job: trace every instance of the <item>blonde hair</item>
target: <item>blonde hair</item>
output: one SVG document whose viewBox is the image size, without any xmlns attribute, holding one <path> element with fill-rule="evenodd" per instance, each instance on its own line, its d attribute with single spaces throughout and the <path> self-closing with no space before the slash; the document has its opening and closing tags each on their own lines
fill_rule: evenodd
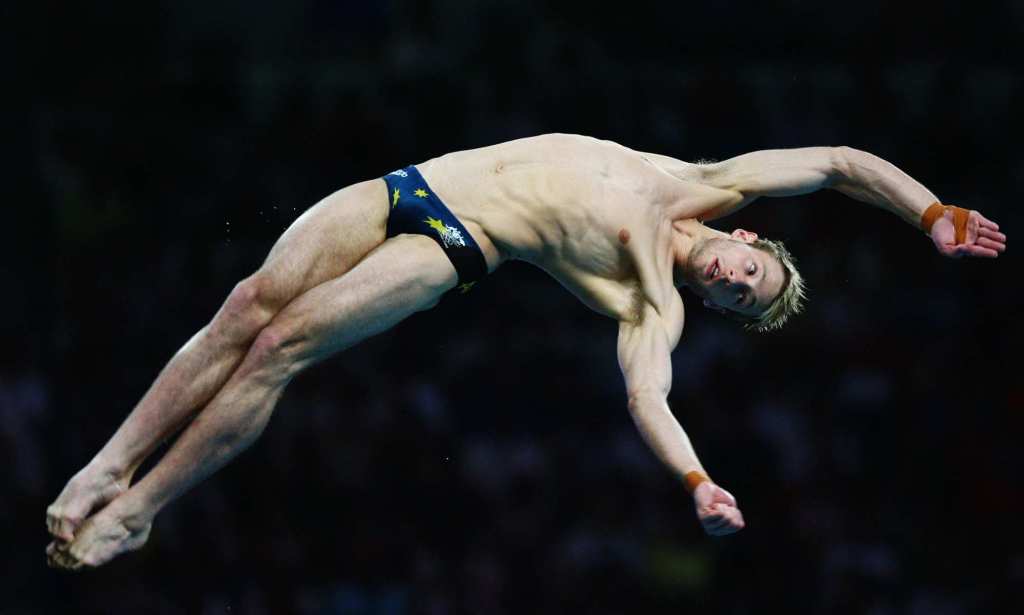
<svg viewBox="0 0 1024 615">
<path fill-rule="evenodd" d="M 758 239 L 752 243 L 752 247 L 763 251 L 775 257 L 781 264 L 784 275 L 784 280 L 778 295 L 764 312 L 760 316 L 744 319 L 744 329 L 760 332 L 772 331 L 781 327 L 790 317 L 800 313 L 803 309 L 803 305 L 806 298 L 805 284 L 802 277 L 796 268 L 794 258 L 781 242 L 764 239 Z"/>
</svg>

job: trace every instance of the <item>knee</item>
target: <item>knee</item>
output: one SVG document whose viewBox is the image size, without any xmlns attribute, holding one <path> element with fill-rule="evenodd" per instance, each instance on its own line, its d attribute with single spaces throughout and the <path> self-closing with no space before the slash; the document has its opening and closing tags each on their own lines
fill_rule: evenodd
<svg viewBox="0 0 1024 615">
<path fill-rule="evenodd" d="M 228 298 L 227 304 L 230 311 L 237 313 L 252 311 L 256 309 L 268 309 L 273 302 L 272 297 L 272 280 L 270 276 L 262 272 L 256 272 L 235 285 Z"/>
<path fill-rule="evenodd" d="M 302 337 L 297 327 L 290 323 L 284 322 L 279 323 L 275 322 L 260 331 L 250 348 L 248 360 L 254 370 L 287 375 L 296 370 L 300 355 Z"/>
<path fill-rule="evenodd" d="M 265 274 L 258 272 L 240 281 L 231 291 L 218 317 L 220 328 L 233 337 L 240 336 L 247 341 L 252 339 L 276 314 L 276 305 L 272 295 L 272 286 L 270 278 Z"/>
</svg>

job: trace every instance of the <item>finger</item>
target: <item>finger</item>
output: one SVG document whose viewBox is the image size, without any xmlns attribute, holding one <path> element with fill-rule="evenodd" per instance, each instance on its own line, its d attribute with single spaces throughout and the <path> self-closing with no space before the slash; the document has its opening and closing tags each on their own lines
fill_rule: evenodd
<svg viewBox="0 0 1024 615">
<path fill-rule="evenodd" d="M 721 505 L 716 505 L 716 512 L 706 517 L 703 521 L 704 526 L 709 529 L 718 529 L 730 523 L 731 510 Z"/>
<path fill-rule="evenodd" d="M 733 508 L 726 504 L 720 503 L 714 503 L 710 509 L 711 513 L 718 517 L 724 518 L 727 517 L 729 512 Z"/>
<path fill-rule="evenodd" d="M 68 517 L 62 510 L 55 506 L 51 505 L 47 510 L 47 525 L 49 533 L 55 537 L 67 542 L 73 541 L 75 531 L 82 520 L 79 518 Z"/>
<path fill-rule="evenodd" d="M 1002 243 L 1006 243 L 1006 235 L 1002 233 L 983 226 L 979 230 L 979 237 L 983 237 L 991 239 Z"/>
<path fill-rule="evenodd" d="M 727 523 L 727 519 L 722 515 L 709 516 L 700 520 L 702 527 L 709 531 L 713 530 L 721 526 L 725 523 Z"/>
<path fill-rule="evenodd" d="M 738 510 L 732 509 L 733 510 L 726 511 L 723 516 L 723 522 L 721 525 L 722 527 L 726 527 L 734 525 L 738 519 Z"/>
<path fill-rule="evenodd" d="M 998 252 L 1001 252 L 1005 250 L 1005 244 L 985 237 L 980 237 L 976 240 L 975 245 L 978 246 L 995 250 Z"/>
<path fill-rule="evenodd" d="M 731 506 L 735 507 L 737 504 L 735 497 L 729 492 L 719 487 L 720 492 L 726 499 L 725 503 Z"/>
<path fill-rule="evenodd" d="M 731 524 L 737 531 L 745 526 L 745 524 L 742 513 L 737 509 L 731 519 Z"/>
<path fill-rule="evenodd" d="M 727 523 L 724 522 L 715 526 L 707 527 L 707 525 L 704 529 L 707 534 L 713 536 L 720 535 L 722 531 L 728 527 Z"/>
<path fill-rule="evenodd" d="M 46 549 L 47 561 L 48 566 L 52 568 L 57 567 L 56 559 L 56 554 L 57 550 L 55 541 L 49 544 Z"/>
<path fill-rule="evenodd" d="M 69 542 L 74 540 L 75 533 L 82 521 L 80 518 L 65 517 L 58 520 L 57 529 L 57 536 L 63 540 Z"/>
<path fill-rule="evenodd" d="M 730 526 L 720 530 L 718 535 L 723 536 L 729 535 L 738 532 L 740 528 L 734 526 Z"/>
<path fill-rule="evenodd" d="M 76 560 L 71 555 L 64 551 L 57 548 L 53 553 L 52 558 L 56 567 L 64 569 L 70 569 L 75 564 Z"/>
<path fill-rule="evenodd" d="M 48 545 L 46 549 L 47 554 L 55 556 L 66 552 L 67 544 L 57 540 L 52 540 Z"/>
<path fill-rule="evenodd" d="M 973 244 L 978 236 L 978 231 L 980 224 L 980 220 L 975 216 L 970 216 L 967 223 L 966 228 L 965 242 L 969 244 Z"/>
<path fill-rule="evenodd" d="M 736 511 L 736 514 L 730 516 L 726 523 L 724 524 L 717 530 L 720 535 L 728 535 L 737 532 L 745 526 L 738 511 Z"/>
<path fill-rule="evenodd" d="M 727 523 L 708 532 L 708 533 L 715 536 L 723 536 L 731 534 L 737 532 L 742 527 L 738 525 L 731 523 Z"/>
<path fill-rule="evenodd" d="M 999 225 L 983 216 L 980 212 L 976 212 L 982 226 L 993 230 L 998 231 Z"/>
<path fill-rule="evenodd" d="M 65 568 L 73 571 L 81 569 L 85 566 L 85 561 L 76 556 L 69 551 L 66 555 L 65 560 Z"/>
<path fill-rule="evenodd" d="M 714 502 L 700 508 L 700 513 L 703 515 L 720 515 L 725 509 L 725 505 L 718 502 Z"/>
<path fill-rule="evenodd" d="M 995 258 L 998 256 L 998 252 L 994 249 L 973 245 L 965 245 L 959 247 L 960 249 L 961 255 L 986 258 Z"/>
<path fill-rule="evenodd" d="M 56 534 L 56 528 L 58 520 L 58 515 L 55 507 L 52 505 L 47 508 L 46 515 L 46 521 L 48 532 L 52 534 Z"/>
</svg>

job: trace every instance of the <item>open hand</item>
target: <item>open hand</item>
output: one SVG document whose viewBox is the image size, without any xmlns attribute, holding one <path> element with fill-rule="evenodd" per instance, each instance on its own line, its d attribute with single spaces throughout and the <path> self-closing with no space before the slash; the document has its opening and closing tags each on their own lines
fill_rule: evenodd
<svg viewBox="0 0 1024 615">
<path fill-rule="evenodd" d="M 955 236 L 954 215 L 952 211 L 947 210 L 942 216 L 936 219 L 931 229 L 930 236 L 938 251 L 945 256 L 952 258 L 960 258 L 964 256 L 994 258 L 1006 249 L 1006 235 L 999 231 L 999 225 L 982 216 L 978 211 L 971 210 L 967 221 L 965 242 L 957 244 Z"/>
<path fill-rule="evenodd" d="M 709 481 L 699 483 L 693 493 L 697 516 L 706 533 L 712 536 L 721 536 L 734 533 L 745 527 L 745 522 L 734 497 L 727 491 Z"/>
</svg>

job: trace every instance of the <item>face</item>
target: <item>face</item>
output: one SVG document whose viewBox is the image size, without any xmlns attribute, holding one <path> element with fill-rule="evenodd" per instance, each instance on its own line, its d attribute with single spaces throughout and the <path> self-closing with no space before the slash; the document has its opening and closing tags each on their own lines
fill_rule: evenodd
<svg viewBox="0 0 1024 615">
<path fill-rule="evenodd" d="M 706 306 L 719 310 L 730 310 L 748 316 L 756 316 L 762 313 L 778 295 L 784 282 L 784 274 L 782 266 L 774 256 L 751 245 L 758 237 L 754 234 L 738 229 L 728 238 L 715 238 L 704 240 L 694 247 L 688 262 L 682 267 L 680 273 L 686 285 L 704 300 Z"/>
</svg>

